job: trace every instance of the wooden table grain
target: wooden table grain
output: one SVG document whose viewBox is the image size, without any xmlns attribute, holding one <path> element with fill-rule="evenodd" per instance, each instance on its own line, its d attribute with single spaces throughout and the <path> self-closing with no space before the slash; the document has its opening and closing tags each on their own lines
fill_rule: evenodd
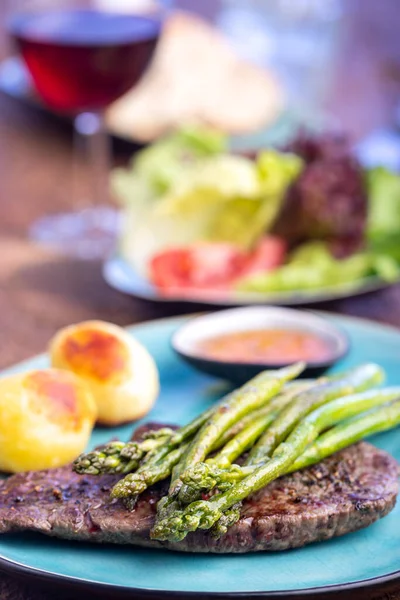
<svg viewBox="0 0 400 600">
<path fill-rule="evenodd" d="M 68 126 L 0 94 L 0 369 L 45 349 L 49 339 L 59 327 L 84 319 L 98 318 L 112 321 L 121 325 L 193 311 L 200 307 L 171 304 L 164 305 L 127 297 L 109 288 L 102 279 L 100 262 L 78 260 L 59 255 L 48 249 L 36 246 L 27 239 L 28 226 L 36 217 L 72 207 L 68 183 L 71 171 L 71 131 Z M 395 108 L 400 96 L 400 46 L 398 39 L 400 16 L 397 0 L 347 0 L 345 4 L 349 12 L 348 24 L 333 90 L 331 104 L 336 114 L 356 139 L 374 128 L 392 122 Z M 324 304 L 317 308 L 370 319 L 400 327 L 400 284 L 377 293 Z M 50 600 L 79 597 L 78 593 L 58 589 L 44 590 L 36 583 L 3 574 L 0 578 L 0 600 Z M 181 0 L 182 7 L 199 6 L 210 13 L 215 11 L 217 3 L 212 0 L 202 3 L 191 0 Z M 6 37 L 0 34 L 0 57 L 7 54 Z M 385 598 L 400 599 L 400 589 L 386 593 Z M 117 147 L 115 151 L 116 160 L 121 161 L 126 155 L 119 152 Z M 0 17 L 4 11 L 5 1 L 0 0 Z M 384 599 L 378 590 L 374 597 Z M 353 598 L 365 598 L 354 593 Z"/>
</svg>

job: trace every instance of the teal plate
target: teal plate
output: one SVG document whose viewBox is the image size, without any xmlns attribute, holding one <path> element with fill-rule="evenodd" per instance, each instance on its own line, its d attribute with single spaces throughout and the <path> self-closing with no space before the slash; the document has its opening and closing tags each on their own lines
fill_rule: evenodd
<svg viewBox="0 0 400 600">
<path fill-rule="evenodd" d="M 400 579 L 400 505 L 387 517 L 364 530 L 325 542 L 286 552 L 237 555 L 217 555 L 189 554 L 153 549 L 69 542 L 32 534 L 0 535 L 0 569 L 99 590 L 115 597 L 120 594 L 175 597 L 261 597 L 265 598 L 331 596 L 356 598 L 358 588 L 360 597 L 365 598 L 376 589 L 382 590 Z M 177 358 L 170 347 L 170 337 L 187 317 L 149 322 L 129 329 L 150 351 L 156 359 L 160 372 L 162 392 L 156 406 L 146 420 L 183 423 L 205 409 L 228 389 L 225 383 L 198 373 Z M 352 351 L 336 368 L 342 369 L 366 361 L 378 362 L 387 370 L 389 384 L 400 384 L 400 333 L 391 328 L 356 319 L 325 315 L 347 332 L 352 343 Z M 374 437 L 373 443 L 400 459 L 400 435 L 397 430 Z M 111 430 L 97 429 L 92 435 L 91 446 L 99 445 L 115 435 L 127 440 L 133 426 L 125 426 Z M 43 355 L 6 370 L 3 374 L 48 365 L 47 357 Z"/>
</svg>

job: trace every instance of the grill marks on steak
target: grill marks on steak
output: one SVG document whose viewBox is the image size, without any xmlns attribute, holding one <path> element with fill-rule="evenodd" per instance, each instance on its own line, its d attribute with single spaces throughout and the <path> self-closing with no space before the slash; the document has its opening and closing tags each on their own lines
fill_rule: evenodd
<svg viewBox="0 0 400 600">
<path fill-rule="evenodd" d="M 389 513 L 394 507 L 398 490 L 397 463 L 390 455 L 365 442 L 360 442 L 312 467 L 277 480 L 244 501 L 240 520 L 220 539 L 216 540 L 207 531 L 198 531 L 190 534 L 181 542 L 173 543 L 150 540 L 149 533 L 154 521 L 157 500 L 168 490 L 165 482 L 153 487 L 141 496 L 135 509 L 130 512 L 118 501 L 109 499 L 110 488 L 121 476 L 81 476 L 71 472 L 70 466 L 52 470 L 12 475 L 0 488 L 0 532 L 29 530 L 69 539 L 160 547 L 192 552 L 213 552 L 217 553 L 284 550 L 341 535 L 367 526 Z"/>
</svg>

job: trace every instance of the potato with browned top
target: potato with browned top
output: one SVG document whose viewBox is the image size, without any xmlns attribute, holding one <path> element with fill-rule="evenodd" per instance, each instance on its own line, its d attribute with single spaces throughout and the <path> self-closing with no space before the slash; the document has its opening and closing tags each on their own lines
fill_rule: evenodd
<svg viewBox="0 0 400 600">
<path fill-rule="evenodd" d="M 121 328 L 115 325 L 100 321 L 86 321 L 65 328 L 59 331 L 50 343 L 50 355 L 52 366 L 70 371 L 81 377 L 90 388 L 98 408 L 98 423 L 105 425 L 112 426 L 135 420 L 145 416 L 153 406 L 159 391 L 158 373 L 154 360 L 143 346 Z"/>
<path fill-rule="evenodd" d="M 0 471 L 17 472 L 50 468 L 62 466 L 73 460 L 85 449 L 97 416 L 97 409 L 91 391 L 83 381 L 72 373 L 54 369 L 43 369 L 12 375 L 0 379 Z"/>
</svg>

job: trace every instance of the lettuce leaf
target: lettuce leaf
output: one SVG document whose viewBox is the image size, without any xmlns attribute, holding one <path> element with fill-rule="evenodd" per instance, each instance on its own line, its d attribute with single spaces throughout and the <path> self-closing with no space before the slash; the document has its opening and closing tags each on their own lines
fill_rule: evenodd
<svg viewBox="0 0 400 600">
<path fill-rule="evenodd" d="M 213 130 L 187 128 L 176 132 L 143 150 L 135 156 L 131 164 L 131 168 L 136 176 L 147 181 L 157 194 L 165 193 L 180 179 L 183 167 L 194 165 L 205 158 L 215 156 L 227 150 L 228 141 L 225 135 Z"/>
<path fill-rule="evenodd" d="M 160 141 L 136 155 L 128 169 L 115 169 L 112 174 L 111 183 L 114 194 L 122 206 L 122 229 L 119 240 L 121 254 L 145 275 L 148 262 L 153 253 L 179 245 L 187 245 L 201 241 L 231 242 L 244 250 L 253 247 L 261 236 L 269 230 L 279 211 L 287 187 L 302 169 L 303 161 L 291 154 L 270 150 L 261 153 L 256 161 L 224 152 L 226 138 L 207 130 L 183 130 Z"/>
<path fill-rule="evenodd" d="M 394 263 L 400 266 L 400 179 L 399 175 L 380 166 L 369 170 L 366 175 L 369 199 L 369 211 L 367 233 L 368 244 L 371 251 L 374 255 L 379 257 L 378 262 L 382 276 L 386 279 L 397 280 Z"/>
<path fill-rule="evenodd" d="M 367 234 L 372 243 L 376 240 L 380 240 L 383 237 L 395 234 L 400 234 L 400 176 L 394 172 L 390 171 L 383 167 L 377 167 L 370 170 L 366 173 L 369 202 L 369 209 Z"/>
<path fill-rule="evenodd" d="M 257 275 L 244 279 L 238 283 L 238 289 L 244 291 L 269 293 L 274 292 L 285 292 L 321 289 L 334 286 L 354 283 L 358 283 L 367 276 L 376 275 L 389 282 L 397 280 L 400 275 L 400 268 L 395 260 L 386 255 L 367 252 L 355 254 L 345 259 L 339 260 L 335 259 L 324 242 L 310 242 L 299 247 L 291 256 L 287 264 L 271 272 Z"/>
<path fill-rule="evenodd" d="M 287 187 L 300 171 L 303 163 L 298 157 L 270 150 L 262 153 L 256 162 L 247 158 L 233 155 L 221 155 L 204 161 L 185 170 L 182 176 L 164 197 L 160 199 L 156 210 L 161 214 L 180 216 L 184 214 L 189 217 L 195 214 L 200 218 L 205 218 L 202 239 L 210 241 L 231 242 L 245 249 L 254 245 L 263 233 L 269 230 L 277 215 Z"/>
<path fill-rule="evenodd" d="M 173 215 L 199 213 L 205 210 L 213 210 L 218 203 L 222 203 L 237 197 L 242 197 L 257 200 L 260 193 L 260 183 L 257 171 L 252 160 L 238 156 L 223 154 L 215 157 L 205 159 L 200 162 L 185 166 L 181 166 L 181 174 L 170 188 L 159 200 L 157 209 L 159 213 Z"/>
</svg>

